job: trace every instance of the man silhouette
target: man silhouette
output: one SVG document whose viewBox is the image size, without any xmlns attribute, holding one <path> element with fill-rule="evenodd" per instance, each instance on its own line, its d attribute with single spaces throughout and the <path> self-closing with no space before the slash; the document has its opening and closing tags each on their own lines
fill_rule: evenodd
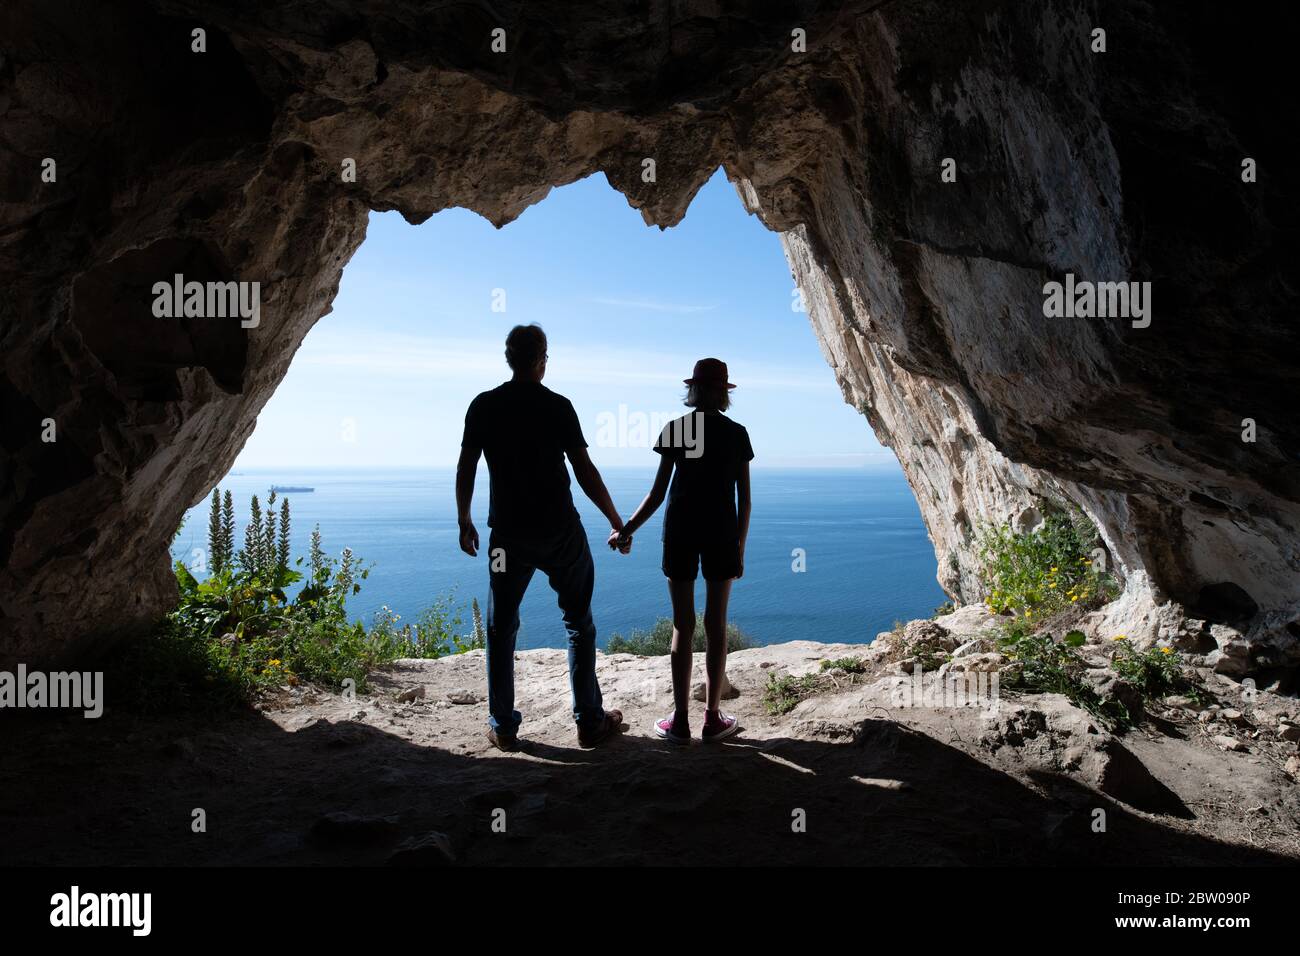
<svg viewBox="0 0 1300 956">
<path fill-rule="evenodd" d="M 513 327 L 506 339 L 506 360 L 513 373 L 511 380 L 478 395 L 468 407 L 456 480 L 460 548 L 472 557 L 477 554 L 480 539 L 469 515 L 480 453 L 486 456 L 490 478 L 489 539 L 490 597 L 488 607 L 486 649 L 489 697 L 489 740 L 502 751 L 517 750 L 521 715 L 514 708 L 514 658 L 520 603 L 536 569 L 543 570 L 557 595 L 568 635 L 568 664 L 579 744 L 591 747 L 621 730 L 622 714 L 616 710 L 605 712 L 595 670 L 595 629 L 590 608 L 594 584 L 594 566 L 587 538 L 572 499 L 566 454 L 581 489 L 619 531 L 624 525 L 591 458 L 570 400 L 542 386 L 547 357 L 547 338 L 539 325 Z"/>
</svg>

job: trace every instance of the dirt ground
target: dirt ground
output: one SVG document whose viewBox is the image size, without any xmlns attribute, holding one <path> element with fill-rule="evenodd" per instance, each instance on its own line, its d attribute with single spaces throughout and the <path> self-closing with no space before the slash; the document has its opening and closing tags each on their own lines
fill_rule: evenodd
<svg viewBox="0 0 1300 956">
<path fill-rule="evenodd" d="M 626 733 L 596 750 L 579 749 L 570 714 L 564 652 L 555 649 L 517 654 L 518 707 L 524 714 L 525 752 L 500 754 L 485 740 L 485 683 L 482 651 L 436 661 L 404 661 L 374 676 L 369 694 L 351 698 L 310 688 L 290 689 L 257 711 L 217 718 L 146 718 L 108 705 L 101 719 L 43 715 L 6 718 L 0 782 L 0 855 L 4 864 L 518 864 L 725 864 L 992 865 L 1147 864 L 1293 865 L 1300 860 L 1300 796 L 1274 751 L 1248 741 L 1239 753 L 1215 744 L 1193 719 L 1157 719 L 1116 743 L 1061 699 L 1005 699 L 1000 723 L 970 708 L 897 707 L 883 677 L 848 675 L 778 718 L 765 713 L 760 692 L 769 674 L 814 673 L 822 660 L 861 652 L 862 647 L 796 642 L 734 653 L 727 669 L 741 696 L 724 704 L 744 729 L 728 742 L 679 748 L 654 738 L 651 723 L 672 706 L 667 659 L 600 655 L 599 674 L 607 705 L 625 712 Z M 1153 813 L 1097 791 L 1098 778 L 1128 786 L 1136 775 L 1160 792 Z M 1033 726 L 1038 712 L 1067 731 L 1023 738 L 1016 727 Z M 206 832 L 194 832 L 195 809 L 204 811 Z"/>
</svg>

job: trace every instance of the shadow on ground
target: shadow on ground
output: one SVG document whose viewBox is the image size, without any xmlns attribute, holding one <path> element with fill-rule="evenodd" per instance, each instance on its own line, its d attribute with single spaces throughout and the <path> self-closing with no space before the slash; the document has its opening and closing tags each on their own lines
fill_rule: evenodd
<svg viewBox="0 0 1300 956">
<path fill-rule="evenodd" d="M 159 722 L 119 712 L 97 721 L 44 716 L 6 720 L 6 757 L 0 772 L 0 848 L 4 864 L 383 864 L 402 841 L 438 830 L 448 836 L 458 862 L 473 864 L 718 864 L 1013 865 L 1017 864 L 1292 865 L 1289 857 L 1231 846 L 1161 825 L 1060 777 L 1043 780 L 1048 797 L 946 745 L 887 720 L 868 721 L 854 743 L 736 737 L 727 743 L 681 749 L 648 737 L 626 735 L 595 751 L 536 743 L 523 755 L 420 746 L 362 723 L 320 721 L 293 733 L 257 715 Z M 312 829 L 329 813 L 351 814 L 356 827 L 322 840 Z M 207 833 L 190 829 L 196 807 L 206 813 Z M 1106 832 L 1093 832 L 1094 808 L 1106 809 Z M 492 832 L 496 809 L 505 810 L 506 833 Z M 791 829 L 801 810 L 806 832 Z"/>
</svg>

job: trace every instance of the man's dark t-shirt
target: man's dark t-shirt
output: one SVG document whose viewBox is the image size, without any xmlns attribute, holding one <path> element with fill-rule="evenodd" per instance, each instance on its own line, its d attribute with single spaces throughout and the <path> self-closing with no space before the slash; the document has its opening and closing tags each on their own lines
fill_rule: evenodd
<svg viewBox="0 0 1300 956">
<path fill-rule="evenodd" d="M 563 532 L 579 519 L 570 493 L 570 480 L 564 453 L 571 448 L 587 448 L 575 410 L 569 400 L 538 383 L 509 381 L 474 398 L 467 411 L 462 446 L 482 448 L 489 466 L 490 488 L 489 526 L 502 535 L 521 537 L 539 537 Z"/>
<path fill-rule="evenodd" d="M 721 413 L 694 412 L 676 420 L 664 428 L 654 448 L 657 453 L 671 458 L 675 463 L 664 526 L 665 541 L 677 538 L 719 537 L 737 534 L 736 485 L 742 465 L 755 458 L 747 430 Z"/>
</svg>

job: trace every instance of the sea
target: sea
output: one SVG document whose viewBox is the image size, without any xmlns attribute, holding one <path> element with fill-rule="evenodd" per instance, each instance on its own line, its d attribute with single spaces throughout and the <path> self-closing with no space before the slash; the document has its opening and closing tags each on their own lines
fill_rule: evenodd
<svg viewBox="0 0 1300 956">
<path fill-rule="evenodd" d="M 936 582 L 936 560 L 912 493 L 901 472 L 840 469 L 772 470 L 755 468 L 751 480 L 753 506 L 744 577 L 733 584 L 729 617 L 756 645 L 801 640 L 866 644 L 897 621 L 929 616 L 946 598 Z M 352 615 L 368 623 L 383 605 L 409 620 L 441 596 L 461 610 L 468 634 L 472 599 L 487 613 L 487 474 L 480 471 L 472 513 L 483 544 L 476 559 L 459 551 L 452 470 L 316 470 L 259 468 L 234 470 L 219 486 L 234 496 L 239 546 L 253 493 L 264 505 L 271 485 L 309 487 L 313 491 L 289 493 L 293 555 L 307 555 L 312 528 L 319 525 L 324 549 L 335 556 L 346 546 L 371 569 L 360 593 L 348 601 Z M 649 628 L 657 618 L 670 616 L 667 586 L 660 570 L 662 510 L 637 533 L 629 556 L 607 548 L 608 524 L 574 484 L 574 496 L 591 544 L 596 570 L 593 613 L 602 647 L 610 636 Z M 520 648 L 564 647 L 565 633 L 554 595 L 540 571 L 532 582 L 521 608 Z M 171 551 L 174 558 L 201 569 L 207 544 L 208 500 L 190 509 Z M 601 471 L 615 504 L 628 517 L 649 489 L 654 469 L 610 468 Z M 697 582 L 697 609 L 703 611 L 703 580 Z"/>
</svg>

